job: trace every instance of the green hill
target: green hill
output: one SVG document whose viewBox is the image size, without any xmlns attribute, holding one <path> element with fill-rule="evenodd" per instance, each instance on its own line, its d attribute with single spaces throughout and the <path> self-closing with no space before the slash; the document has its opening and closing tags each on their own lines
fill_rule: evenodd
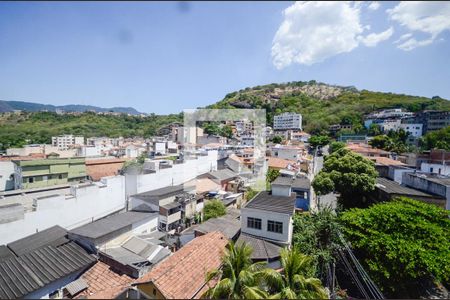
<svg viewBox="0 0 450 300">
<path fill-rule="evenodd" d="M 375 110 L 385 108 L 402 108 L 414 112 L 427 109 L 450 110 L 450 101 L 437 97 L 430 98 L 389 93 L 375 92 L 364 90 L 360 91 L 353 87 L 347 87 L 333 86 L 313 81 L 307 82 L 292 82 L 281 84 L 271 84 L 249 88 L 227 94 L 224 99 L 208 107 L 211 108 L 263 108 L 267 109 L 267 124 L 273 123 L 273 115 L 288 111 L 302 113 L 304 128 L 306 132 L 315 132 L 328 129 L 329 125 L 343 122 L 362 125 L 363 115 Z"/>
<path fill-rule="evenodd" d="M 10 147 L 19 147 L 28 143 L 51 143 L 51 137 L 60 134 L 71 134 L 82 135 L 86 137 L 98 136 L 121 137 L 143 136 L 147 137 L 155 134 L 157 129 L 173 122 L 178 122 L 182 121 L 182 114 L 174 114 L 165 116 L 152 114 L 146 117 L 142 117 L 122 115 L 118 116 L 106 115 L 98 115 L 92 112 L 86 112 L 79 115 L 61 115 L 51 112 L 23 112 L 20 114 L 0 115 L 0 151 Z"/>
</svg>

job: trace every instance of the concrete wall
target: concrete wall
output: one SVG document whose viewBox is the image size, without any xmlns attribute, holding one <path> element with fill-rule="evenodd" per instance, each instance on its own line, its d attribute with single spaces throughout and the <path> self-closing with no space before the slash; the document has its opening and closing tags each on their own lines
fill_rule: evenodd
<svg viewBox="0 0 450 300">
<path fill-rule="evenodd" d="M 450 186 L 447 186 L 427 180 L 427 178 L 423 178 L 415 176 L 411 176 L 409 173 L 404 173 L 402 178 L 403 184 L 409 187 L 417 189 L 426 192 L 444 197 L 446 200 L 446 204 L 445 206 L 447 210 L 450 210 Z"/>
<path fill-rule="evenodd" d="M 290 244 L 292 239 L 293 223 L 292 217 L 286 214 L 282 214 L 266 211 L 258 210 L 247 208 L 241 208 L 241 230 L 242 232 L 278 242 L 282 244 Z M 267 231 L 267 220 L 277 221 L 283 223 L 283 233 L 281 234 Z M 250 228 L 247 227 L 247 218 L 249 217 L 258 218 L 262 220 L 261 230 Z"/>
<path fill-rule="evenodd" d="M 409 168 L 401 168 L 389 167 L 388 174 L 388 178 L 400 184 L 402 184 L 403 173 L 409 173 L 414 172 L 414 170 Z"/>
<path fill-rule="evenodd" d="M 421 171 L 423 172 L 439 174 L 447 176 L 450 175 L 450 166 L 441 164 L 431 163 L 422 162 L 421 167 Z"/>
<path fill-rule="evenodd" d="M 292 192 L 291 186 L 277 185 L 272 184 L 271 189 L 272 187 L 272 194 L 275 196 L 287 196 L 287 197 L 291 195 L 291 190 Z"/>
<path fill-rule="evenodd" d="M 10 161 L 0 161 L 0 191 L 3 191 L 10 190 L 14 189 L 15 185 L 14 179 L 15 167 L 14 163 Z"/>
<path fill-rule="evenodd" d="M 36 206 L 34 210 L 26 212 L 23 219 L 7 223 L 0 224 L 0 244 L 5 244 L 11 242 L 55 225 L 59 225 L 67 229 L 72 229 L 115 212 L 125 209 L 125 184 L 123 176 L 102 178 L 102 182 L 87 186 L 73 187 L 70 195 L 60 195 L 50 196 L 39 199 L 35 199 Z"/>
</svg>

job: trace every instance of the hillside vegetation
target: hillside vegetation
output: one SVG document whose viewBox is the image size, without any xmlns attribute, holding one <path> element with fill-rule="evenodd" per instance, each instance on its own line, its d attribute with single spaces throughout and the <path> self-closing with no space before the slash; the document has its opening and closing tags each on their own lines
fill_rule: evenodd
<svg viewBox="0 0 450 300">
<path fill-rule="evenodd" d="M 88 137 L 96 136 L 123 137 L 143 136 L 148 137 L 155 134 L 157 129 L 173 122 L 178 122 L 182 121 L 182 114 L 162 115 L 156 115 L 152 114 L 145 118 L 123 115 L 118 116 L 104 115 L 100 115 L 90 112 L 83 113 L 80 115 L 61 115 L 51 112 L 41 112 L 27 113 L 23 112 L 19 115 L 13 114 L 0 116 L 0 151 L 10 147 L 20 147 L 25 144 L 30 143 L 51 143 L 51 137 L 60 134 L 73 134 Z"/>
<path fill-rule="evenodd" d="M 329 125 L 339 123 L 361 125 L 363 120 L 363 115 L 378 109 L 387 108 L 402 108 L 414 112 L 427 109 L 450 110 L 450 101 L 437 97 L 430 98 L 389 93 L 375 92 L 364 90 L 359 91 L 353 87 L 345 87 L 333 86 L 313 81 L 307 82 L 291 82 L 283 84 L 272 84 L 250 88 L 227 94 L 224 99 L 208 107 L 211 108 L 263 108 L 267 110 L 268 124 L 273 123 L 273 115 L 288 111 L 301 113 L 303 117 L 303 123 L 305 131 L 313 133 L 328 129 Z"/>
</svg>

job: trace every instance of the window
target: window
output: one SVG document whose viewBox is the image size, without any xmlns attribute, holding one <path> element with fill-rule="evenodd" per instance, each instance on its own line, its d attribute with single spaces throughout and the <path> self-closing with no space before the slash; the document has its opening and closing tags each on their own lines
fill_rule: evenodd
<svg viewBox="0 0 450 300">
<path fill-rule="evenodd" d="M 48 176 L 45 175 L 42 177 L 43 181 L 47 181 L 48 180 Z"/>
<path fill-rule="evenodd" d="M 256 229 L 261 230 L 261 219 L 249 217 L 247 219 L 247 226 L 248 228 L 252 228 Z"/>
<path fill-rule="evenodd" d="M 58 177 L 58 179 L 63 179 L 63 178 L 62 174 L 59 174 Z"/>
<path fill-rule="evenodd" d="M 33 183 L 34 182 L 34 178 L 33 177 L 29 177 L 28 180 L 29 183 Z"/>
<path fill-rule="evenodd" d="M 268 220 L 267 225 L 267 231 L 272 232 L 278 233 L 282 234 L 283 232 L 283 223 L 281 222 L 279 222 Z"/>
<path fill-rule="evenodd" d="M 430 168 L 430 173 L 433 173 L 433 167 Z"/>
</svg>

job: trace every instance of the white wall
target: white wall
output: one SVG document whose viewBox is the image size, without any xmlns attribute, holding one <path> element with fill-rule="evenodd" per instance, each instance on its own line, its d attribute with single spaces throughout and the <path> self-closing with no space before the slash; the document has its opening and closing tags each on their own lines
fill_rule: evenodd
<svg viewBox="0 0 450 300">
<path fill-rule="evenodd" d="M 276 184 L 271 186 L 273 196 L 285 196 L 289 197 L 291 194 L 291 186 L 277 185 Z"/>
<path fill-rule="evenodd" d="M 439 174 L 448 176 L 449 174 L 450 176 L 450 166 L 441 164 L 437 164 L 429 163 L 422 162 L 421 167 L 421 171 L 423 172 Z"/>
<path fill-rule="evenodd" d="M 284 244 L 290 244 L 292 239 L 293 224 L 292 217 L 286 214 L 282 214 L 266 211 L 259 210 L 248 208 L 241 208 L 241 231 L 246 233 L 270 240 L 277 241 Z M 277 221 L 283 223 L 283 233 L 281 234 L 267 231 L 267 220 Z M 258 218 L 262 220 L 261 230 L 250 228 L 247 227 L 247 218 L 249 217 Z"/>
<path fill-rule="evenodd" d="M 23 219 L 7 223 L 0 224 L 0 244 L 5 244 L 32 234 L 37 230 L 41 231 L 55 225 L 59 225 L 67 229 L 72 229 L 121 210 L 125 208 L 125 185 L 124 176 L 117 176 L 101 179 L 106 185 L 99 183 L 92 186 L 85 186 L 72 189 L 73 195 L 66 196 L 60 195 L 50 196 L 36 201 L 37 206 L 35 211 L 26 212 Z"/>
<path fill-rule="evenodd" d="M 15 174 L 14 173 L 15 167 L 13 162 L 9 161 L 0 161 L 0 191 L 10 190 L 14 189 L 14 176 L 10 176 Z"/>
</svg>

